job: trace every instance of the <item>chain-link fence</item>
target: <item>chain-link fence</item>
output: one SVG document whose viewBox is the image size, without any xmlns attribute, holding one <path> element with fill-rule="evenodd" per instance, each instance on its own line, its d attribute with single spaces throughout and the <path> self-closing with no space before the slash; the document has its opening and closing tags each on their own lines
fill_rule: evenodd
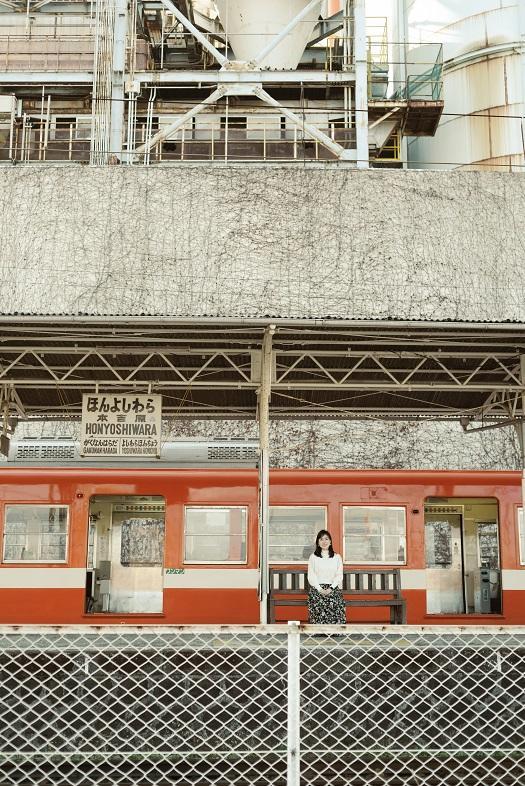
<svg viewBox="0 0 525 786">
<path fill-rule="evenodd" d="M 0 628 L 0 786 L 7 786 L 269 786 L 478 786 L 514 786 L 525 782 L 525 628 L 321 627 L 280 626 L 258 627 L 135 628 L 124 626 L 101 628 Z"/>
</svg>

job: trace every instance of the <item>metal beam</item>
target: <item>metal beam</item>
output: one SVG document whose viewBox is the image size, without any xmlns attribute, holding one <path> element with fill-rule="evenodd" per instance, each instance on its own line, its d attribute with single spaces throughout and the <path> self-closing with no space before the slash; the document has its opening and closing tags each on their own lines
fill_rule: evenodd
<svg viewBox="0 0 525 786">
<path fill-rule="evenodd" d="M 82 85 L 91 86 L 93 81 L 93 71 L 37 71 L 31 72 L 5 71 L 0 73 L 0 85 L 16 85 L 20 86 L 29 85 Z"/>
<path fill-rule="evenodd" d="M 262 62 L 287 36 L 299 23 L 305 19 L 312 10 L 319 4 L 319 0 L 310 0 L 310 2 L 263 48 L 253 60 L 252 63 L 257 66 L 260 66 Z"/>
<path fill-rule="evenodd" d="M 310 47 L 331 36 L 343 29 L 344 25 L 344 15 L 343 11 L 340 11 L 330 17 L 320 20 L 314 29 L 313 34 L 313 38 L 308 42 L 307 47 Z"/>
<path fill-rule="evenodd" d="M 201 32 L 170 0 L 160 0 L 163 4 L 179 21 L 201 44 L 222 66 L 226 65 L 229 61 Z"/>
<path fill-rule="evenodd" d="M 301 129 L 310 137 L 317 141 L 341 160 L 355 161 L 356 157 L 356 152 L 344 148 L 313 125 L 304 121 L 301 117 L 282 105 L 265 91 L 262 87 L 254 89 L 255 94 L 260 100 L 277 109 L 282 114 L 292 121 L 297 127 Z"/>
<path fill-rule="evenodd" d="M 148 142 L 139 146 L 133 153 L 140 154 L 152 149 L 161 141 L 167 138 L 181 128 L 192 118 L 222 98 L 227 94 L 227 87 L 220 86 L 204 100 L 200 103 L 192 108 L 181 117 L 155 134 Z"/>
<path fill-rule="evenodd" d="M 135 80 L 143 84 L 167 85 L 178 84 L 193 84 L 200 85 L 260 83 L 277 85 L 284 84 L 297 84 L 346 85 L 355 82 L 355 70 L 343 71 L 331 71 L 307 69 L 301 70 L 266 71 L 248 70 L 241 71 L 229 70 L 214 71 L 210 70 L 188 70 L 156 72 L 152 71 L 139 71 L 135 73 Z"/>
</svg>

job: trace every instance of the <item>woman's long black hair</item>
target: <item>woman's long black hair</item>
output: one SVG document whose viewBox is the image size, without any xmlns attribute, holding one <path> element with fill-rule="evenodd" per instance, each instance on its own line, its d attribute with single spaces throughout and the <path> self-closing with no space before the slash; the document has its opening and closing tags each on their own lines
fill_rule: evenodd
<svg viewBox="0 0 525 786">
<path fill-rule="evenodd" d="M 326 530 L 324 529 L 319 531 L 316 537 L 315 546 L 316 546 L 314 552 L 315 556 L 322 557 L 322 551 L 319 542 L 320 538 L 326 535 L 330 538 L 329 555 L 330 559 L 334 557 L 334 552 L 332 544 L 332 535 Z"/>
</svg>

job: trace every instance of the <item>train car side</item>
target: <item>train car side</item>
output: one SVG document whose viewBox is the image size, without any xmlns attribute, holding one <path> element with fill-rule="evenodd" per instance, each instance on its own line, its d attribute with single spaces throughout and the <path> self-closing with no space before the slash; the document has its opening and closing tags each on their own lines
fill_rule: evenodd
<svg viewBox="0 0 525 786">
<path fill-rule="evenodd" d="M 3 548 L 0 569 L 0 621 L 4 624 L 144 624 L 255 623 L 259 621 L 258 576 L 257 474 L 255 470 L 31 468 L 8 467 L 1 470 L 0 515 Z M 271 517 L 270 560 L 275 565 L 304 566 L 317 528 L 327 526 L 348 567 L 399 567 L 409 624 L 524 624 L 525 566 L 520 551 L 521 476 L 514 472 L 442 472 L 273 470 L 271 474 Z M 350 609 L 348 621 L 387 621 L 385 609 Z M 305 609 L 280 609 L 282 619 L 305 618 Z"/>
</svg>

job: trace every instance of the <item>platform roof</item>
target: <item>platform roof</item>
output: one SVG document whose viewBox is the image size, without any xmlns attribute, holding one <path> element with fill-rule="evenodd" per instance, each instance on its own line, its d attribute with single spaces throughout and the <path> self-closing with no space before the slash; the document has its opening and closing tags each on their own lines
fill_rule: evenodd
<svg viewBox="0 0 525 786">
<path fill-rule="evenodd" d="M 0 386 L 10 414 L 26 417 L 71 418 L 80 416 L 82 393 L 156 392 L 163 395 L 163 413 L 169 417 L 254 419 L 256 412 L 262 341 L 268 326 L 276 326 L 273 335 L 274 366 L 270 412 L 272 418 L 465 418 L 497 420 L 521 417 L 524 388 L 520 374 L 520 357 L 525 354 L 525 324 L 264 319 L 240 320 L 115 317 L 0 317 Z"/>
</svg>

